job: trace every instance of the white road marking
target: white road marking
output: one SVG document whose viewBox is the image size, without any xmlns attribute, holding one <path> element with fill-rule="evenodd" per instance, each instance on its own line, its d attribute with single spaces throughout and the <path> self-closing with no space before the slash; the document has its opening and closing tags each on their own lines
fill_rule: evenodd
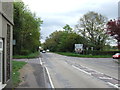
<svg viewBox="0 0 120 90">
<path fill-rule="evenodd" d="M 118 88 L 118 85 L 117 84 L 115 85 L 109 82 L 107 82 L 108 84 L 116 88 Z"/>
<path fill-rule="evenodd" d="M 112 79 L 114 78 L 106 77 L 98 77 L 101 79 Z"/>
<path fill-rule="evenodd" d="M 43 65 L 41 58 L 39 58 L 41 66 L 42 65 Z"/>
<path fill-rule="evenodd" d="M 104 74 L 102 73 L 97 71 L 87 67 L 81 66 L 89 70 L 94 71 L 99 74 Z"/>
<path fill-rule="evenodd" d="M 50 74 L 46 66 L 45 68 L 47 72 L 50 83 L 52 88 L 54 88 L 54 86 L 52 80 L 50 76 Z"/>
<path fill-rule="evenodd" d="M 52 88 L 54 88 L 54 86 L 52 80 L 50 76 L 50 74 L 46 66 L 44 66 L 47 72 L 48 77 Z M 42 62 L 41 58 L 39 58 L 40 60 L 40 64 L 43 65 L 43 63 L 46 63 L 44 62 Z"/>
<path fill-rule="evenodd" d="M 85 73 L 91 76 L 92 76 L 92 72 L 90 73 L 86 72 L 86 71 L 79 68 L 73 65 L 71 66 L 76 69 Z M 118 88 L 118 84 L 113 84 L 109 82 L 107 82 L 108 84 L 116 88 Z M 106 77 L 98 77 L 101 79 L 112 79 L 114 78 Z M 97 72 L 94 70 L 92 71 L 94 71 L 99 74 L 103 74 L 104 73 Z M 86 69 L 93 70 L 88 68 Z"/>
<path fill-rule="evenodd" d="M 73 65 L 71 66 L 76 69 L 85 73 L 89 75 L 91 75 L 91 73 L 89 73 Z"/>
</svg>

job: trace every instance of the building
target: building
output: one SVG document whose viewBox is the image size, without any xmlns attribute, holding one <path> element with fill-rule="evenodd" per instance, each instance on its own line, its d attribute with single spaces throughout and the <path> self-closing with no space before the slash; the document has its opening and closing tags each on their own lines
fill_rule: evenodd
<svg viewBox="0 0 120 90">
<path fill-rule="evenodd" d="M 0 89 L 1 90 L 1 88 L 8 87 L 9 87 L 9 86 L 11 82 L 11 74 L 12 76 L 11 72 L 11 70 L 12 64 L 11 66 L 12 54 L 12 39 L 13 23 L 13 3 L 11 2 L 4 2 L 0 0 Z"/>
</svg>

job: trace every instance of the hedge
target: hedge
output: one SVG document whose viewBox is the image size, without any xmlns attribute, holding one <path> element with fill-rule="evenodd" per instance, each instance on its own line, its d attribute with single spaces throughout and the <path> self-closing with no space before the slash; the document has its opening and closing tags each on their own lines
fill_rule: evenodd
<svg viewBox="0 0 120 90">
<path fill-rule="evenodd" d="M 114 55 L 116 53 L 120 53 L 120 51 L 83 51 L 83 54 L 86 55 L 90 54 L 93 55 Z"/>
</svg>

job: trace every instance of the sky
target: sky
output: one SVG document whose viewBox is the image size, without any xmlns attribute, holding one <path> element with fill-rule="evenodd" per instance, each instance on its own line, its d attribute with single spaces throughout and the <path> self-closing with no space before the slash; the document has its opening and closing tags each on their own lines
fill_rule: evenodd
<svg viewBox="0 0 120 90">
<path fill-rule="evenodd" d="M 101 14 L 105 16 L 110 20 L 111 19 L 117 19 L 118 17 L 118 3 L 120 0 L 21 0 L 26 4 L 24 5 L 28 5 L 29 9 L 34 13 L 36 13 L 37 17 L 40 17 L 43 21 L 43 23 L 41 27 L 41 31 L 42 37 L 41 42 L 44 42 L 46 38 L 47 37 L 53 32 L 57 30 L 62 30 L 63 27 L 67 24 L 69 24 L 73 29 L 77 23 L 82 16 L 90 11 L 93 11 Z"/>
</svg>

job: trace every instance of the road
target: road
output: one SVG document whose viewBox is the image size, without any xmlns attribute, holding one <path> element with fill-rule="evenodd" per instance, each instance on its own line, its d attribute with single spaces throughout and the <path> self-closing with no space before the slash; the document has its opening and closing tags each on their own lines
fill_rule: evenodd
<svg viewBox="0 0 120 90">
<path fill-rule="evenodd" d="M 52 53 L 42 53 L 42 57 L 41 60 L 45 67 L 47 67 L 48 70 L 50 74 L 51 80 L 55 88 L 117 88 L 118 86 L 118 64 L 115 62 L 110 58 L 86 58 L 70 57 L 56 54 Z"/>
</svg>

